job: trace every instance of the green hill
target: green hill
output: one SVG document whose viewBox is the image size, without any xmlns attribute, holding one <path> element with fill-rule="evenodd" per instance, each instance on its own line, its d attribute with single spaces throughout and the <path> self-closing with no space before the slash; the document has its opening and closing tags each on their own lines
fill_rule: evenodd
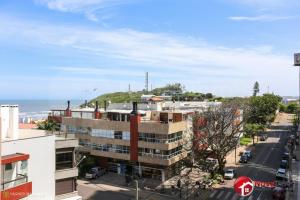
<svg viewBox="0 0 300 200">
<path fill-rule="evenodd" d="M 136 101 L 140 101 L 141 95 L 144 93 L 142 92 L 113 92 L 115 93 L 110 93 L 104 94 L 100 96 L 97 97 L 89 102 L 88 103 L 89 106 L 91 106 L 95 105 L 95 101 L 98 101 L 102 107 L 104 106 L 104 102 L 106 99 L 107 103 L 109 101 L 112 103 L 120 103 Z"/>
<path fill-rule="evenodd" d="M 177 100 L 194 101 L 202 101 L 205 99 L 212 99 L 213 95 L 210 93 L 205 94 L 201 93 L 193 92 L 182 92 L 185 90 L 183 84 L 182 86 L 179 82 L 174 84 L 168 84 L 164 87 L 156 88 L 151 91 L 149 91 L 149 94 L 160 95 L 169 95 L 173 97 L 173 98 Z M 99 102 L 101 107 L 105 106 L 104 105 L 104 100 L 109 101 L 112 103 L 120 103 L 136 101 L 139 102 L 142 95 L 145 94 L 145 91 L 139 91 L 135 92 L 117 92 L 104 94 L 97 97 L 88 102 L 88 105 L 92 107 L 95 105 L 95 101 Z"/>
</svg>

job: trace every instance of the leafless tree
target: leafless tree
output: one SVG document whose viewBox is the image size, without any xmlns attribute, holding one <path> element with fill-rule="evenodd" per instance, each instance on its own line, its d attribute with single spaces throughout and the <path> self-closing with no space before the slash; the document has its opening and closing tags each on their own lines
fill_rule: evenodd
<svg viewBox="0 0 300 200">
<path fill-rule="evenodd" d="M 194 133 L 192 149 L 193 160 L 194 166 L 203 166 L 203 165 L 208 157 L 214 158 L 218 160 L 218 166 L 216 170 L 215 170 L 209 166 L 207 167 L 213 170 L 209 171 L 212 173 L 217 172 L 223 175 L 223 170 L 225 166 L 226 161 L 225 159 L 229 152 L 235 149 L 239 142 L 239 139 L 242 133 L 243 126 L 249 112 L 249 107 L 246 105 L 236 101 L 227 102 L 215 107 L 210 107 L 200 112 L 196 113 L 193 119 L 193 127 Z"/>
</svg>

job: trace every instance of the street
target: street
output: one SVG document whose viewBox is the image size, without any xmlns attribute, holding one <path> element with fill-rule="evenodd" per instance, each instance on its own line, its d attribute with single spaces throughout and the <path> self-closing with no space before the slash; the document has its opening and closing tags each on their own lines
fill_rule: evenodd
<svg viewBox="0 0 300 200">
<path fill-rule="evenodd" d="M 254 157 L 246 164 L 241 164 L 239 168 L 237 168 L 237 177 L 242 176 L 246 176 L 250 177 L 253 181 L 274 181 L 276 172 L 279 167 L 282 156 L 284 152 L 284 145 L 290 132 L 282 130 L 273 130 L 269 132 L 269 137 L 266 142 L 261 142 L 255 146 L 255 150 L 253 152 Z M 212 190 L 211 192 L 205 195 L 204 199 L 230 199 L 235 200 L 239 199 L 258 200 L 265 200 L 272 199 L 272 190 L 265 188 L 258 188 L 256 187 L 251 195 L 247 197 L 240 197 L 234 192 L 233 187 L 234 180 L 230 180 L 225 183 L 224 187 L 217 189 Z"/>
<path fill-rule="evenodd" d="M 130 200 L 135 199 L 136 190 L 127 187 L 121 186 L 117 186 L 101 183 L 96 182 L 98 181 L 92 181 L 78 180 L 78 191 L 79 195 L 83 197 L 84 200 L 97 200 L 101 199 L 108 200 Z M 139 193 L 139 199 L 142 200 L 172 200 L 177 199 L 166 195 L 162 195 L 155 192 L 146 191 L 144 190 L 140 190 Z"/>
</svg>

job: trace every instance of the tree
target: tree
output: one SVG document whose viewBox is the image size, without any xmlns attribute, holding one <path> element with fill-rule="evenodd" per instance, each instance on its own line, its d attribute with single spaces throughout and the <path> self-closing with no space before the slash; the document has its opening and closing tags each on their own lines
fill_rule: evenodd
<svg viewBox="0 0 300 200">
<path fill-rule="evenodd" d="M 219 165 L 216 171 L 223 175 L 223 170 L 225 166 L 226 161 L 225 159 L 228 153 L 234 149 L 238 144 L 241 133 L 241 129 L 246 119 L 247 119 L 248 107 L 247 105 L 241 105 L 239 102 L 234 101 L 223 103 L 217 107 L 212 107 L 195 114 L 193 121 L 194 136 L 193 143 L 193 150 L 194 160 L 197 166 L 203 164 L 208 157 L 212 157 L 218 160 Z M 243 118 L 241 118 L 241 110 L 243 110 Z M 216 172 L 210 171 L 212 176 Z"/>
<path fill-rule="evenodd" d="M 298 104 L 296 103 L 289 103 L 287 106 L 286 111 L 287 113 L 296 114 L 299 108 Z"/>
<path fill-rule="evenodd" d="M 257 135 L 260 131 L 264 131 L 265 128 L 264 125 L 260 124 L 255 124 L 255 123 L 253 124 L 245 124 L 244 128 L 244 132 L 251 137 L 252 137 L 253 143 L 253 145 L 255 145 L 254 140 L 255 136 L 257 136 Z"/>
<path fill-rule="evenodd" d="M 206 93 L 205 96 L 205 98 L 209 99 L 213 98 L 213 97 L 212 93 Z"/>
<path fill-rule="evenodd" d="M 287 106 L 285 104 L 281 103 L 279 105 L 279 111 L 282 112 L 286 112 L 287 108 Z"/>
<path fill-rule="evenodd" d="M 59 126 L 55 121 L 51 120 L 47 120 L 37 123 L 38 129 L 50 131 L 59 131 Z"/>
<path fill-rule="evenodd" d="M 253 96 L 257 96 L 257 95 L 259 92 L 259 83 L 256 81 L 253 88 Z"/>
<path fill-rule="evenodd" d="M 277 110 L 281 101 L 281 97 L 271 94 L 263 94 L 263 96 L 254 96 L 250 98 L 251 113 L 247 122 L 248 123 L 255 124 L 253 123 L 266 125 L 268 123 L 273 121 Z"/>
</svg>

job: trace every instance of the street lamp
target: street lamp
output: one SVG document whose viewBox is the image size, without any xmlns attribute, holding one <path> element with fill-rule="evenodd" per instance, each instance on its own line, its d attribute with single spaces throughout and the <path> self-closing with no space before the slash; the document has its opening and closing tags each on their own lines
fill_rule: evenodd
<svg viewBox="0 0 300 200">
<path fill-rule="evenodd" d="M 84 155 L 79 161 L 79 163 L 78 161 L 75 167 L 79 167 L 78 166 L 86 157 L 86 155 Z"/>
<path fill-rule="evenodd" d="M 136 199 L 137 200 L 139 200 L 138 189 L 139 191 L 138 184 L 138 180 L 135 180 L 136 188 L 136 197 L 135 195 Z"/>
</svg>

